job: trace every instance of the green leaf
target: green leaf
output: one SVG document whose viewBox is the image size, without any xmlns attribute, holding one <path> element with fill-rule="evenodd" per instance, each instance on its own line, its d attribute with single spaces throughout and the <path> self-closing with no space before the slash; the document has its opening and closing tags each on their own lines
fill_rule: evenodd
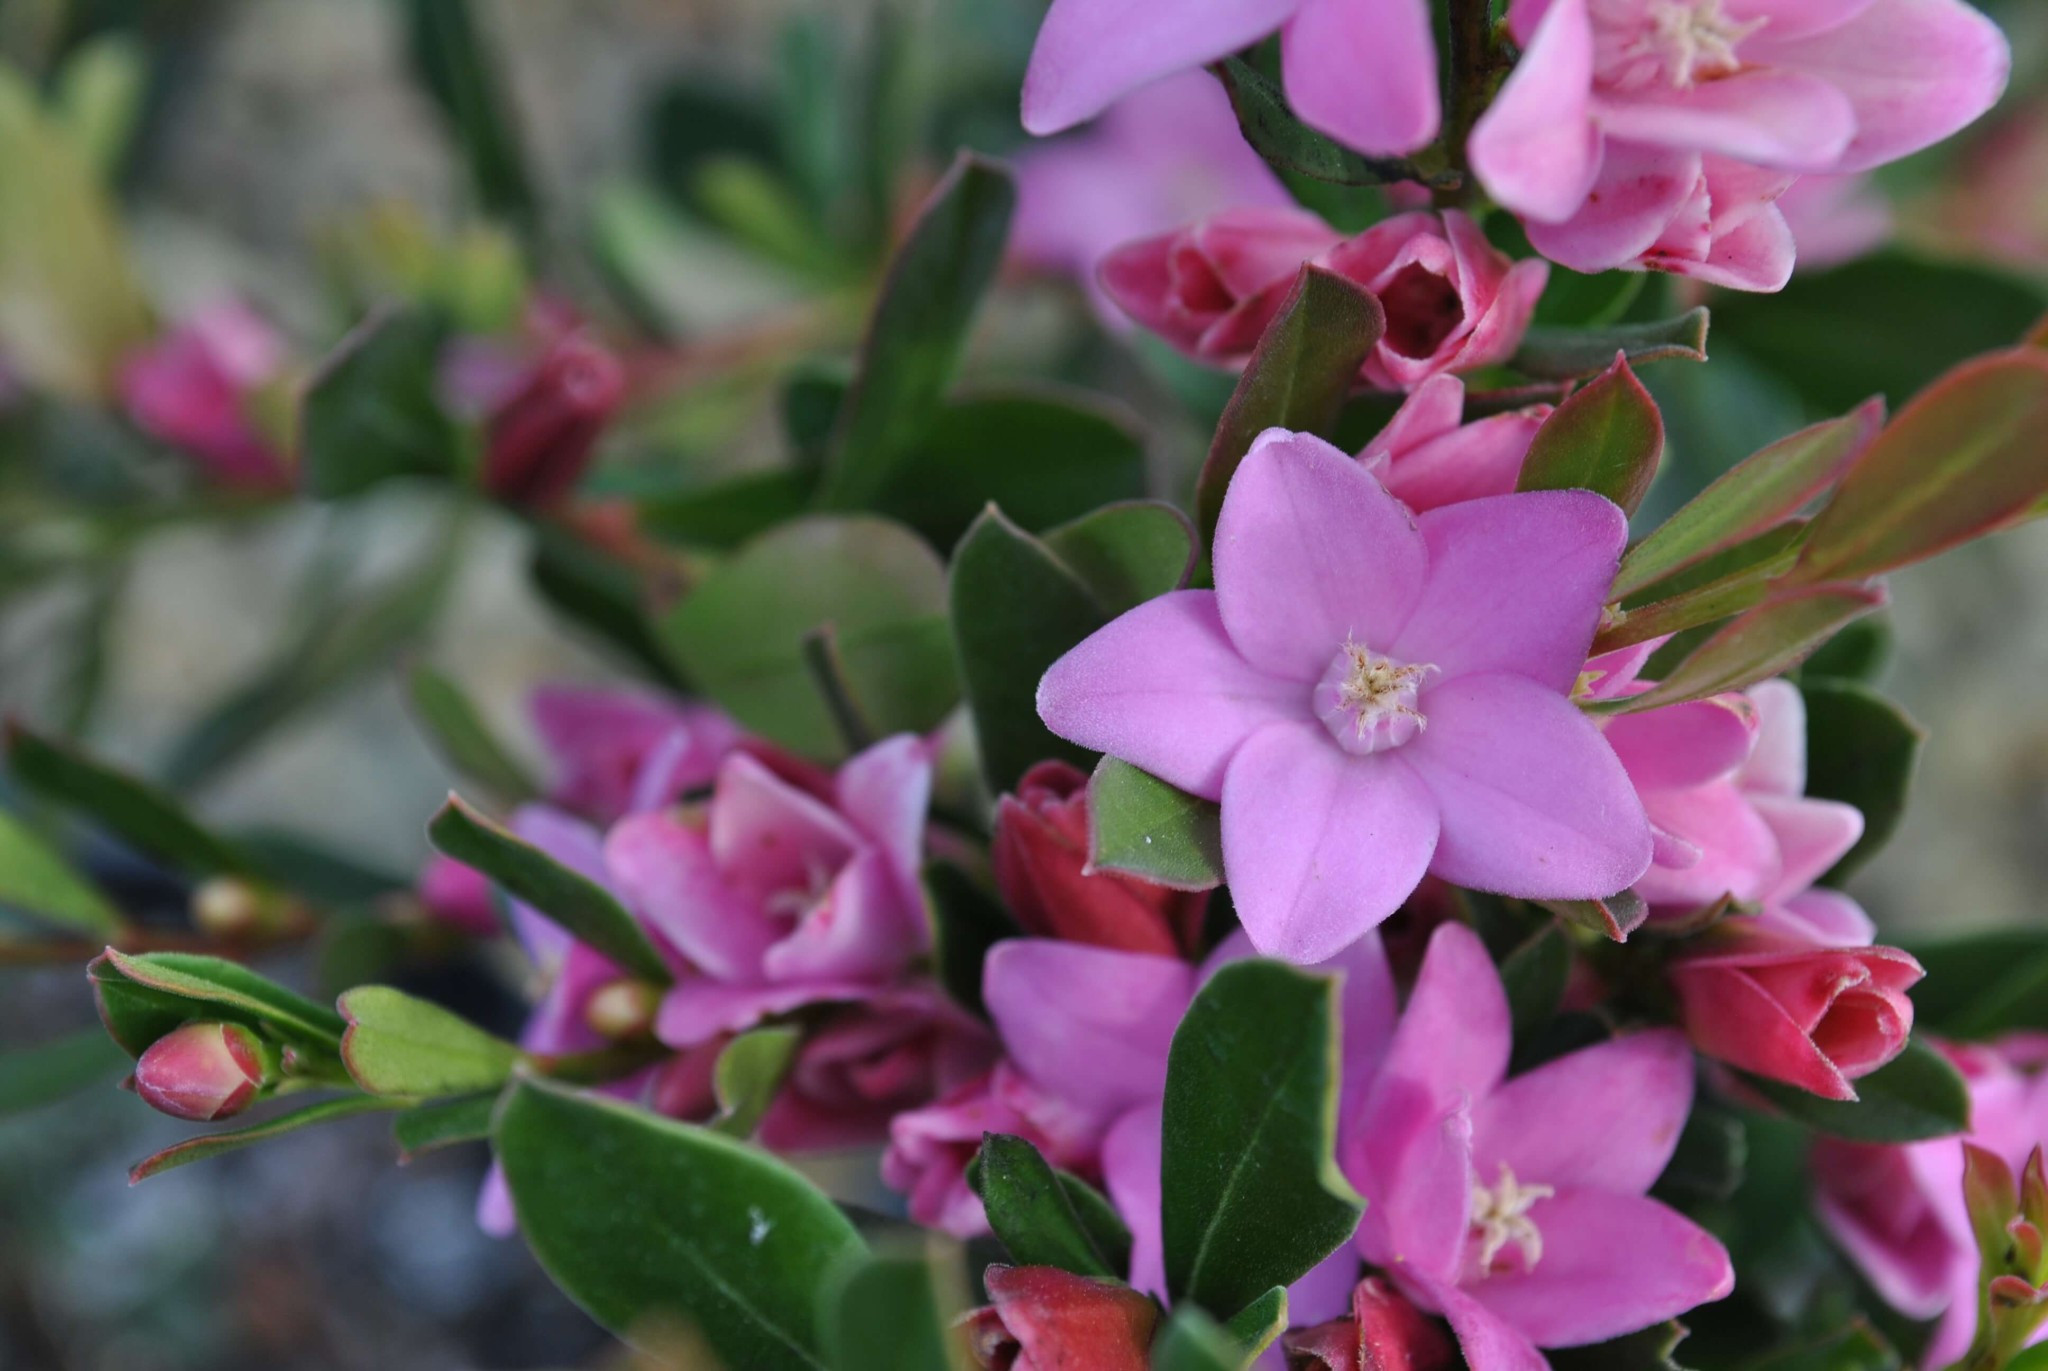
<svg viewBox="0 0 2048 1371">
<path fill-rule="evenodd" d="M 878 732 L 925 731 L 936 725 L 958 700 L 958 689 L 948 628 L 944 571 L 930 549 L 909 530 L 875 517 L 811 517 L 782 526 L 750 543 L 708 577 L 660 622 L 664 641 L 692 678 L 746 728 L 805 755 L 830 758 L 840 752 L 839 732 L 803 661 L 803 638 L 822 625 L 831 625 L 853 699 Z"/>
<path fill-rule="evenodd" d="M 1271 427 L 1322 434 L 1334 426 L 1363 363 L 1384 335 L 1387 320 L 1377 298 L 1358 284 L 1317 266 L 1304 265 L 1284 303 L 1262 334 L 1223 413 L 1196 486 L 1197 523 L 1204 547 L 1210 547 L 1229 482 L 1258 435 Z"/>
<path fill-rule="evenodd" d="M 349 1096 L 316 1103 L 234 1130 L 187 1139 L 162 1150 L 136 1164 L 128 1173 L 131 1186 L 170 1170 L 233 1152 L 308 1127 L 360 1114 L 399 1108 L 395 1101 L 365 1096 Z"/>
<path fill-rule="evenodd" d="M 1054 1173 L 1069 1205 L 1088 1234 L 1095 1248 L 1115 1271 L 1129 1271 L 1134 1236 L 1113 1204 L 1103 1193 L 1071 1172 L 1055 1169 Z"/>
<path fill-rule="evenodd" d="M 342 995 L 337 1005 L 349 1026 L 342 1039 L 341 1057 L 352 1079 L 365 1091 L 379 1095 L 424 1098 L 455 1096 L 496 1089 L 507 1080 L 520 1057 L 519 1049 L 439 1006 L 386 986 L 370 985 L 353 988 Z"/>
<path fill-rule="evenodd" d="M 603 1326 L 623 1336 L 653 1320 L 686 1320 L 728 1366 L 825 1367 L 817 1310 L 821 1292 L 835 1269 L 865 1252 L 859 1234 L 834 1205 L 797 1172 L 766 1154 L 711 1131 L 678 1123 L 620 1104 L 529 1079 L 515 1082 L 500 1109 L 493 1135 L 525 1238 L 543 1267 L 565 1292 Z"/>
<path fill-rule="evenodd" d="M 651 536 L 685 545 L 718 550 L 732 549 L 803 513 L 814 494 L 815 474 L 805 470 L 775 469 L 743 474 L 703 486 L 637 498 L 634 503 L 638 526 Z"/>
<path fill-rule="evenodd" d="M 1106 622 L 1086 587 L 1040 543 L 991 506 L 971 527 L 954 554 L 949 589 L 951 623 L 965 694 L 974 720 L 984 775 L 992 794 L 1010 791 L 1030 765 L 1049 758 L 1061 758 L 1086 766 L 1095 755 L 1054 735 L 1039 719 L 1035 700 L 1040 679 L 1057 659 Z"/>
<path fill-rule="evenodd" d="M 553 521 L 530 525 L 534 546 L 530 574 L 535 590 L 558 612 L 579 627 L 613 647 L 656 680 L 678 687 L 684 682 L 653 631 L 643 601 L 640 580 L 631 568 Z"/>
<path fill-rule="evenodd" d="M 825 1292 L 825 1323 L 834 1371 L 969 1371 L 963 1348 L 949 1330 L 965 1305 L 963 1281 L 934 1255 L 907 1244 L 902 1250 L 889 1251 L 852 1263 Z"/>
<path fill-rule="evenodd" d="M 1928 976 L 1913 988 L 1916 1022 L 1928 1031 L 1957 1039 L 1979 1040 L 2023 1030 L 2048 1030 L 2048 929 L 2012 928 L 1906 943 L 1906 949 L 1920 961 Z"/>
<path fill-rule="evenodd" d="M 42 839 L 13 816 L 0 811 L 0 906 L 60 927 L 104 934 L 118 933 L 126 924 L 118 910 L 87 880 L 76 873 Z"/>
<path fill-rule="evenodd" d="M 1630 713 L 1701 698 L 1753 684 L 1789 670 L 1846 624 L 1884 603 L 1881 589 L 1852 586 L 1823 586 L 1784 592 L 1726 624 L 1671 670 L 1657 687 L 1641 695 L 1593 706 L 1596 713 Z"/>
<path fill-rule="evenodd" d="M 1236 1312 L 1273 1286 L 1294 1282 L 1350 1237 L 1362 1204 L 1334 1163 L 1338 1053 L 1336 983 L 1272 961 L 1238 961 L 1219 970 L 1197 996 L 1172 1039 L 1163 1107 L 1162 1232 L 1168 1289 L 1208 1310 Z"/>
<path fill-rule="evenodd" d="M 909 452 L 925 437 L 954 375 L 975 312 L 1000 263 L 1015 198 L 1014 180 L 1000 164 L 963 152 L 933 192 L 894 259 L 864 340 L 855 380 L 843 407 L 818 498 L 827 509 L 863 508 L 891 483 Z"/>
<path fill-rule="evenodd" d="M 1944 377 L 1901 411 L 1846 473 L 1832 499 L 1815 518 L 1793 578 L 1806 583 L 1865 579 L 1923 559 L 2021 518 L 2048 493 L 2048 445 L 2039 440 L 2048 429 L 2048 352 L 2008 352 L 1965 364 Z"/>
<path fill-rule="evenodd" d="M 459 466 L 459 439 L 454 423 L 440 406 L 434 387 L 445 328 L 438 318 L 422 309 L 397 309 L 371 315 L 346 338 L 307 384 L 299 429 L 300 465 L 307 490 L 318 499 L 337 499 L 355 495 L 384 480 L 406 476 L 453 476 Z"/>
<path fill-rule="evenodd" d="M 1198 1307 L 1183 1307 L 1176 1310 L 1155 1342 L 1149 1362 L 1154 1371 L 1241 1371 L 1247 1360 L 1236 1340 Z"/>
<path fill-rule="evenodd" d="M 1806 428 L 1762 449 L 1720 477 L 1626 553 L 1611 592 L 1612 599 L 1624 599 L 1679 571 L 1779 525 L 1833 485 L 1873 442 L 1883 422 L 1883 402 L 1870 400 L 1848 415 Z"/>
<path fill-rule="evenodd" d="M 488 1139 L 498 1099 L 494 1091 L 461 1098 L 426 1102 L 408 1107 L 393 1119 L 393 1134 L 404 1161 L 443 1147 Z"/>
<path fill-rule="evenodd" d="M 1188 794 L 1126 763 L 1105 756 L 1089 781 L 1090 861 L 1097 869 L 1121 872 L 1180 890 L 1211 889 L 1223 883 L 1220 807 L 1215 803 Z"/>
<path fill-rule="evenodd" d="M 450 678 L 424 665 L 415 667 L 408 680 L 408 694 L 415 716 L 444 759 L 461 775 L 478 783 L 506 802 L 519 803 L 539 794 L 539 787 L 491 731 L 466 693 Z"/>
<path fill-rule="evenodd" d="M 961 868 L 943 861 L 933 861 L 924 866 L 922 883 L 932 931 L 932 959 L 940 984 L 955 1001 L 976 1014 L 985 1014 L 982 991 L 982 968 L 988 950 L 1004 938 L 1020 936 L 1021 930 L 999 900 Z"/>
<path fill-rule="evenodd" d="M 1904 1143 L 1960 1134 L 1969 1127 L 1970 1105 L 1967 1087 L 1959 1072 L 1938 1052 L 1915 1037 L 1900 1056 L 1877 1071 L 1854 1081 L 1859 1098 L 1852 1102 L 1826 1100 L 1793 1086 L 1745 1075 L 1743 1079 L 1793 1119 L 1817 1131 L 1852 1141 L 1874 1143 Z"/>
<path fill-rule="evenodd" d="M 1774 581 L 1793 566 L 1803 529 L 1796 521 L 1725 554 L 1724 558 L 1757 558 L 1724 577 L 1673 593 L 1670 597 L 1632 606 L 1617 615 L 1611 610 L 1594 640 L 1594 655 L 1711 624 L 1757 607 L 1770 597 Z M 1673 583 L 1689 576 L 1681 572 Z"/>
<path fill-rule="evenodd" d="M 1281 87 L 1242 59 L 1231 57 L 1217 64 L 1245 140 L 1274 168 L 1328 183 L 1351 186 L 1373 186 L 1415 181 L 1434 186 L 1454 186 L 1459 182 L 1455 173 L 1426 170 L 1407 158 L 1368 158 L 1353 152 L 1302 123 L 1287 104 Z"/>
<path fill-rule="evenodd" d="M 1086 586 L 1105 617 L 1114 617 L 1158 595 L 1186 586 L 1193 571 L 1197 550 L 1193 525 L 1177 508 L 1155 500 L 1109 505 L 1044 533 L 1042 540 L 1055 557 Z"/>
<path fill-rule="evenodd" d="M 1286 1287 L 1274 1286 L 1228 1319 L 1222 1331 L 1235 1343 L 1246 1360 L 1254 1359 L 1281 1336 L 1288 1326 L 1289 1302 Z"/>
<path fill-rule="evenodd" d="M 2048 1343 L 2042 1343 L 2022 1350 L 2006 1364 L 2005 1371 L 2048 1371 Z M 1853 1371 L 1864 1371 L 1859 1366 Z M 1873 1369 L 1878 1365 L 1872 1362 Z"/>
<path fill-rule="evenodd" d="M 629 972 L 665 985 L 672 979 L 667 966 L 636 919 L 603 887 L 565 866 L 452 795 L 428 825 L 428 837 L 438 851 L 483 873 L 516 899 L 528 905 Z"/>
<path fill-rule="evenodd" d="M 258 1027 L 330 1052 L 338 1050 L 346 1024 L 337 1013 L 230 960 L 197 954 L 162 952 L 128 955 L 110 948 L 89 966 L 89 976 L 100 999 L 102 1017 L 113 1039 L 137 1058 L 158 1037 L 192 1018 L 227 1019 Z"/>
<path fill-rule="evenodd" d="M 119 179 L 150 78 L 150 57 L 139 36 L 110 30 L 83 43 L 64 61 L 53 90 L 54 112 L 62 118 L 67 136 L 83 152 L 102 182 L 111 185 Z"/>
<path fill-rule="evenodd" d="M 1709 319 L 1707 309 L 1701 306 L 1675 318 L 1643 323 L 1616 324 L 1594 329 L 1531 327 L 1509 365 L 1535 379 L 1565 380 L 1594 375 L 1610 367 L 1619 351 L 1634 366 L 1675 359 L 1704 362 Z"/>
<path fill-rule="evenodd" d="M 245 856 L 198 824 L 174 798 L 157 788 L 109 767 L 64 744 L 38 736 L 19 723 L 7 725 L 7 758 L 13 777 L 48 801 L 85 813 L 132 846 L 195 876 L 251 873 Z"/>
<path fill-rule="evenodd" d="M 1535 902 L 1569 924 L 1589 930 L 1616 942 L 1622 942 L 1647 920 L 1648 908 L 1643 899 L 1631 889 L 1598 900 L 1543 900 Z"/>
<path fill-rule="evenodd" d="M 794 1059 L 803 1034 L 795 1026 L 775 1025 L 756 1028 L 735 1036 L 718 1055 L 713 1074 L 713 1089 L 719 1112 L 708 1127 L 740 1140 L 750 1137 L 776 1095 Z"/>
<path fill-rule="evenodd" d="M 1803 679 L 1799 686 L 1806 705 L 1807 796 L 1841 801 L 1856 807 L 1864 817 L 1864 830 L 1860 839 L 1823 879 L 1835 885 L 1883 847 L 1902 817 L 1925 730 L 1896 705 L 1867 687 L 1840 680 Z"/>
<path fill-rule="evenodd" d="M 120 1047 L 98 1028 L 32 1046 L 13 1047 L 0 1055 L 0 1118 L 52 1104 L 96 1084 L 113 1083 L 127 1070 L 129 1060 Z"/>
<path fill-rule="evenodd" d="M 404 0 L 407 46 L 412 65 L 448 124 L 476 195 L 485 212 L 531 226 L 537 208 L 510 101 L 498 74 L 498 66 L 466 0 Z"/>
<path fill-rule="evenodd" d="M 1050 1266 L 1084 1276 L 1122 1279 L 1125 1270 L 1100 1250 L 1068 1197 L 1057 1173 L 1029 1141 L 1003 1133 L 985 1134 L 972 1174 L 987 1211 L 989 1224 L 1019 1266 Z"/>
<path fill-rule="evenodd" d="M 1601 494 L 1632 515 L 1640 505 L 1656 473 L 1664 445 L 1663 422 L 1654 401 L 1633 374 L 1626 360 L 1622 358 L 1603 374 L 1568 397 L 1539 427 L 1522 467 L 1517 488 L 1523 491 L 1583 489 Z"/>
<path fill-rule="evenodd" d="M 1554 1016 L 1561 1002 L 1572 965 L 1572 944 L 1560 926 L 1548 921 L 1500 962 L 1500 975 L 1510 1008 L 1514 1035 L 1519 1039 Z"/>
<path fill-rule="evenodd" d="M 1887 614 L 1877 613 L 1859 620 L 1847 627 L 1806 660 L 1800 669 L 1800 679 L 1804 681 L 1832 679 L 1851 683 L 1869 684 L 1877 678 L 1889 660 L 1892 652 L 1894 635 Z"/>
</svg>

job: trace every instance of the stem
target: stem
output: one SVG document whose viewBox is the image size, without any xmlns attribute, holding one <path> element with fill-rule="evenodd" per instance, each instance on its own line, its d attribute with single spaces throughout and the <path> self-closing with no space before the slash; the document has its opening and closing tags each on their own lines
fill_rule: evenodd
<svg viewBox="0 0 2048 1371">
<path fill-rule="evenodd" d="M 1451 77 L 1444 142 L 1453 166 L 1462 173 L 1470 171 L 1465 150 L 1470 133 L 1487 104 L 1499 62 L 1492 40 L 1491 0 L 1449 0 L 1449 25 Z M 1457 198 L 1469 199 L 1473 182 L 1468 174 Z"/>
<path fill-rule="evenodd" d="M 802 657 L 849 752 L 858 754 L 875 742 L 874 732 L 852 695 L 840 656 L 836 632 L 829 623 L 807 632 L 802 641 Z"/>
</svg>

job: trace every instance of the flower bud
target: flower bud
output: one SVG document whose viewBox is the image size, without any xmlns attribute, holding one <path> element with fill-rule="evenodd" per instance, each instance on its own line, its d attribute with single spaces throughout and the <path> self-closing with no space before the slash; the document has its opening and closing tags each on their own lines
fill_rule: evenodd
<svg viewBox="0 0 2048 1371">
<path fill-rule="evenodd" d="M 1055 1371 L 1059 1368 L 1086 1368 L 1090 1371 L 1144 1371 L 1149 1361 L 1147 1351 L 1159 1318 L 1159 1307 L 1151 1298 L 1120 1283 L 1084 1277 L 1050 1267 L 1012 1267 L 997 1264 L 987 1267 L 984 1279 L 992 1304 L 965 1314 L 960 1321 L 977 1365 L 990 1371 Z"/>
<path fill-rule="evenodd" d="M 160 1112 L 196 1122 L 216 1121 L 240 1113 L 276 1075 L 275 1054 L 253 1031 L 239 1024 L 193 1021 L 153 1042 L 137 1062 L 134 1077 L 135 1092 Z"/>
<path fill-rule="evenodd" d="M 589 996 L 584 1009 L 585 1019 L 591 1029 L 609 1040 L 622 1041 L 647 1037 L 651 1034 L 661 998 L 661 990 L 648 982 L 631 978 L 621 978 L 599 987 Z"/>
<path fill-rule="evenodd" d="M 206 880 L 195 889 L 190 908 L 196 928 L 212 937 L 227 940 L 256 938 L 277 932 L 296 922 L 302 913 L 289 895 L 235 876 L 221 876 Z"/>
<path fill-rule="evenodd" d="M 606 425 L 625 397 L 625 371 L 615 356 L 584 335 L 571 334 L 556 342 L 497 411 L 490 424 L 482 482 L 491 494 L 510 503 L 537 507 L 557 504 L 568 494 L 582 474 Z"/>
<path fill-rule="evenodd" d="M 1445 1371 L 1456 1364 L 1455 1349 L 1443 1329 L 1380 1278 L 1368 1276 L 1354 1288 L 1350 1316 L 1286 1334 L 1283 1343 L 1290 1371 Z"/>
</svg>

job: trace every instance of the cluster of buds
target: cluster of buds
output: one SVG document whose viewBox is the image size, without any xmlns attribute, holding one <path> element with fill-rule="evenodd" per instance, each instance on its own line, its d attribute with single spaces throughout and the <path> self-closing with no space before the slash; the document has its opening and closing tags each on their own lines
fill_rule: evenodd
<svg viewBox="0 0 2048 1371">
<path fill-rule="evenodd" d="M 1962 1371 L 1999 1371 L 2036 1338 L 2048 1313 L 2048 1252 L 2044 1252 L 2044 1234 L 2048 1234 L 2048 1176 L 2041 1146 L 2034 1146 L 2016 1183 L 2010 1167 L 1997 1153 L 1972 1143 L 1964 1143 L 1964 1194 L 1971 1227 L 1981 1258 L 1978 1330 Z"/>
</svg>

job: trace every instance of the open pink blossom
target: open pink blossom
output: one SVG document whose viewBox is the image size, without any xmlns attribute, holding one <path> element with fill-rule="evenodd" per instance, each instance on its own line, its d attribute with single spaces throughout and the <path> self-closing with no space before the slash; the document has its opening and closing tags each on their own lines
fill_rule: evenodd
<svg viewBox="0 0 2048 1371">
<path fill-rule="evenodd" d="M 1962 0 L 1512 0 L 1507 23 L 1524 55 L 1469 140 L 1469 160 L 1487 192 L 1530 224 L 1532 244 L 1551 258 L 1585 272 L 1646 264 L 1756 290 L 1789 274 L 1794 245 L 1771 201 L 1800 173 L 1847 173 L 1870 169 L 1946 138 L 1990 108 L 2005 86 L 2011 54 L 1997 27 Z"/>
<path fill-rule="evenodd" d="M 1626 773 L 1594 724 L 1569 700 L 1627 533 L 1620 509 L 1588 491 L 1531 492 L 1473 500 L 1414 516 L 1354 460 L 1313 436 L 1270 430 L 1258 438 L 1228 488 L 1214 544 L 1215 591 L 1172 592 L 1124 614 L 1057 661 L 1040 683 L 1039 714 L 1056 734 L 1119 758 L 1222 806 L 1224 864 L 1240 917 L 1255 947 L 1298 962 L 1319 962 L 1378 925 L 1430 871 L 1453 883 L 1525 898 L 1596 898 L 1628 888 L 1650 864 L 1651 830 Z"/>
<path fill-rule="evenodd" d="M 1464 424 L 1465 385 L 1455 376 L 1436 375 L 1416 387 L 1385 427 L 1359 454 L 1359 462 L 1416 513 L 1467 500 L 1512 493 L 1537 429 L 1551 412 L 1551 406 L 1540 403 Z"/>
<path fill-rule="evenodd" d="M 1028 132 L 1051 134 L 1092 117 L 1128 93 L 1169 74 L 1205 66 L 1280 31 L 1283 76 L 1290 105 L 1306 123 L 1367 154 L 1403 154 L 1422 147 L 1436 136 L 1441 120 L 1431 9 L 1426 0 L 1054 0 L 1036 40 L 1022 91 L 1022 119 Z"/>
<path fill-rule="evenodd" d="M 253 395 L 280 377 L 285 364 L 284 343 L 268 322 L 242 304 L 228 300 L 199 310 L 168 334 L 123 360 L 118 383 L 123 406 L 139 428 L 190 456 L 223 485 L 269 490 L 287 489 L 291 480 L 287 462 L 271 437 L 261 432 L 250 416 Z"/>
<path fill-rule="evenodd" d="M 1363 1063 L 1371 1084 L 1340 1134 L 1340 1164 L 1367 1201 L 1357 1249 L 1420 1305 L 1447 1318 L 1473 1371 L 1540 1371 L 1546 1364 L 1537 1348 L 1593 1344 L 1648 1327 L 1730 1293 L 1734 1277 L 1728 1254 L 1710 1234 L 1645 1194 L 1671 1157 L 1691 1105 L 1694 1069 L 1683 1037 L 1666 1029 L 1640 1032 L 1569 1054 L 1509 1080 L 1510 1014 L 1497 972 L 1475 933 L 1449 923 L 1433 933 L 1416 986 L 1381 1064 Z"/>
<path fill-rule="evenodd" d="M 1290 207 L 1228 209 L 1193 224 L 1117 248 L 1101 261 L 1100 278 L 1104 291 L 1129 316 L 1190 357 L 1219 366 L 1241 366 L 1280 307 L 1301 266 L 1335 246 L 1342 237 L 1311 212 Z"/>
<path fill-rule="evenodd" d="M 556 685 L 534 690 L 528 705 L 533 724 L 555 767 L 548 795 L 552 803 L 604 824 L 628 814 L 671 804 L 688 792 L 708 786 L 726 755 L 741 741 L 738 728 L 722 712 L 710 707 L 629 688 Z"/>
</svg>

